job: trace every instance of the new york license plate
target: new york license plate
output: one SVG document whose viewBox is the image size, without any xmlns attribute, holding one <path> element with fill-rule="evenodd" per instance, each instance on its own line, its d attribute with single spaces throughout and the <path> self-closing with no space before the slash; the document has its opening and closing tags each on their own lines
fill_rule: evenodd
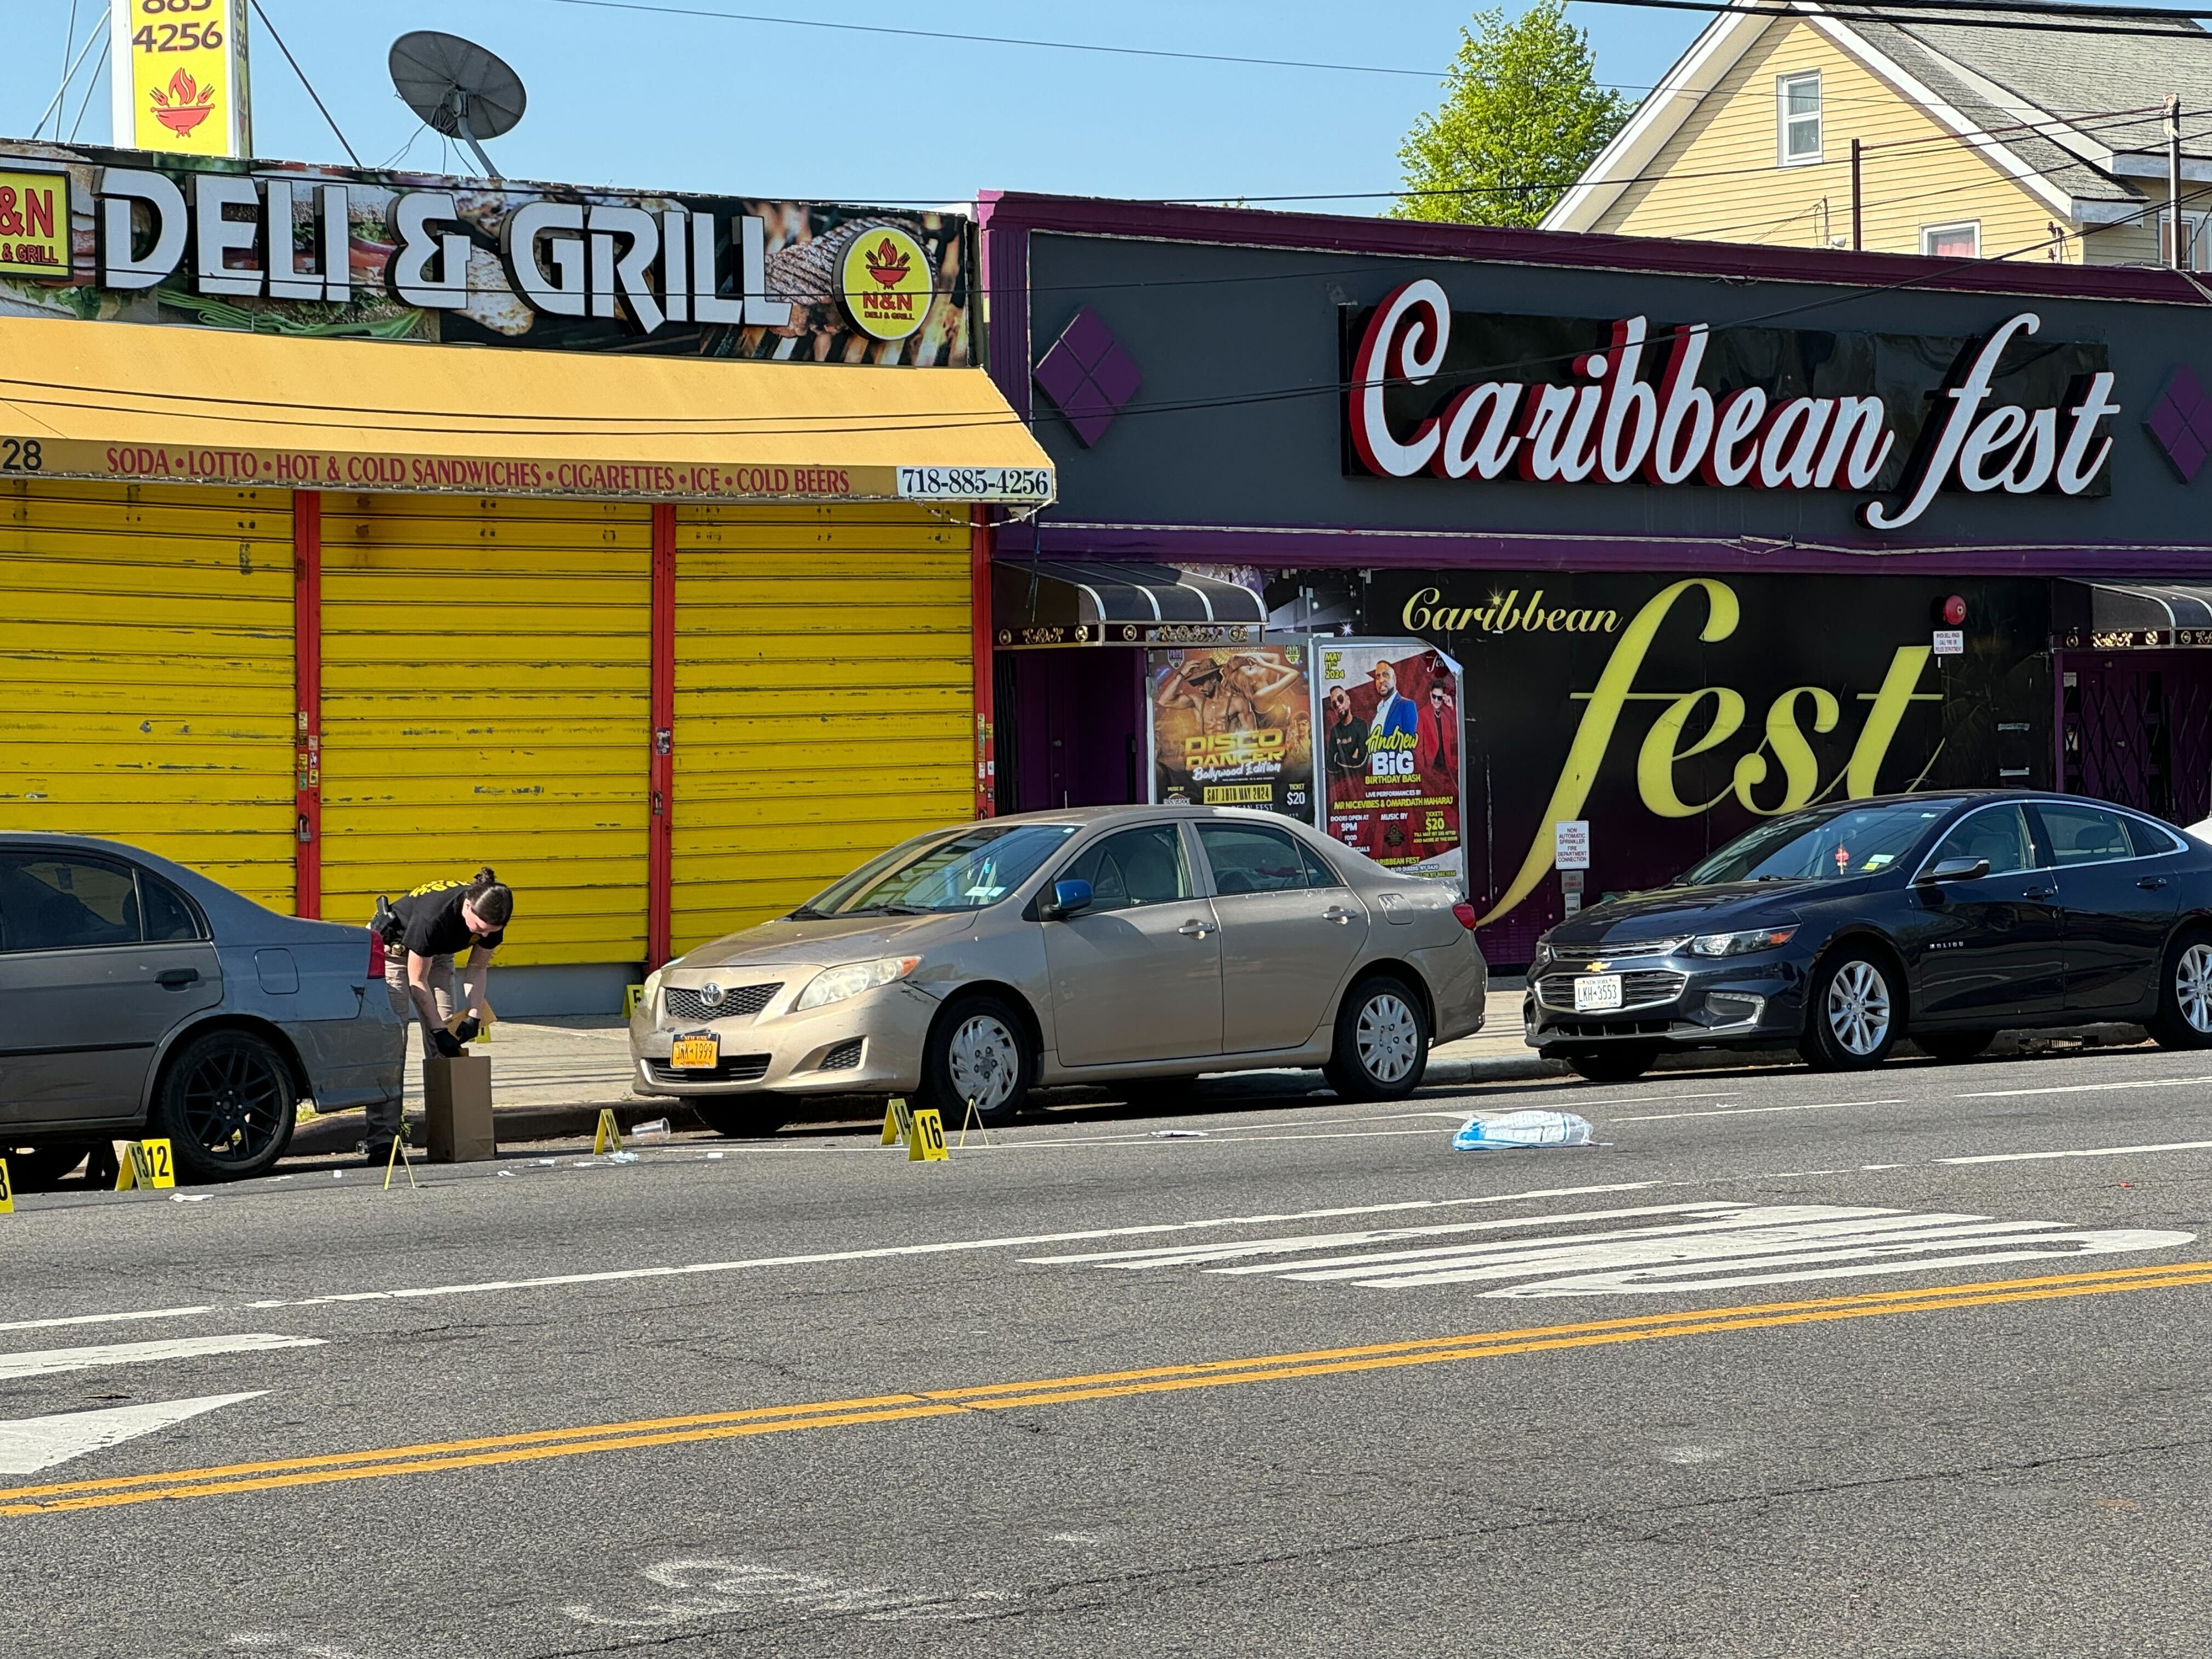
<svg viewBox="0 0 2212 1659">
<path fill-rule="evenodd" d="M 711 1069 L 719 1063 L 719 1037 L 709 1033 L 681 1036 L 675 1039 L 672 1045 L 671 1065 L 675 1069 Z"/>
<path fill-rule="evenodd" d="M 1620 974 L 1580 975 L 1574 982 L 1575 1008 L 1577 1012 L 1613 1011 L 1620 1009 L 1623 1003 L 1623 980 Z"/>
</svg>

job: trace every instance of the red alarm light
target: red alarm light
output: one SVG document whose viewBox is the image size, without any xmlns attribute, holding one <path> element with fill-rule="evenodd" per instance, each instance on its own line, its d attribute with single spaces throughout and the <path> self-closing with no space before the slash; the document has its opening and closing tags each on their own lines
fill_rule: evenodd
<svg viewBox="0 0 2212 1659">
<path fill-rule="evenodd" d="M 1940 612 L 1945 626 L 1956 629 L 1963 625 L 1967 615 L 1966 603 L 1962 596 L 1954 594 L 1944 600 Z"/>
</svg>

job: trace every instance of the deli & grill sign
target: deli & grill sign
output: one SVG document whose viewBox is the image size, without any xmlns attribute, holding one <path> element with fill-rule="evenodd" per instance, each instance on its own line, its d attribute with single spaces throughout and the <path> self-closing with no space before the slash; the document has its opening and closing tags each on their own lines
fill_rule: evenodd
<svg viewBox="0 0 2212 1659">
<path fill-rule="evenodd" d="M 618 320 L 645 337 L 672 323 L 781 327 L 791 322 L 792 301 L 769 295 L 765 278 L 766 227 L 758 216 L 739 216 L 720 238 L 716 214 L 672 204 L 654 212 L 641 205 L 534 199 L 511 214 L 501 229 L 501 261 L 510 290 L 531 310 L 547 317 Z M 194 291 L 204 297 L 349 303 L 353 297 L 347 185 L 210 172 L 187 174 L 189 186 L 161 171 L 108 167 L 102 175 L 95 204 L 98 285 L 121 292 L 155 289 L 187 272 Z M 384 280 L 398 301 L 428 311 L 461 311 L 468 307 L 470 244 L 453 191 L 429 189 L 396 192 L 389 215 L 396 244 Z M 294 226 L 296 188 L 315 228 L 305 258 L 290 234 L 270 238 L 268 228 Z"/>
<path fill-rule="evenodd" d="M 1426 278 L 1402 285 L 1370 312 L 1346 307 L 1347 471 L 1369 477 L 1563 483 L 1607 483 L 1860 492 L 1859 522 L 1875 531 L 1899 531 L 1920 520 L 1939 493 L 2105 495 L 2116 380 L 2101 344 L 2043 341 L 2037 313 L 2020 312 L 1975 340 L 1661 323 L 1640 315 L 1613 320 L 1454 313 L 1438 283 Z"/>
</svg>

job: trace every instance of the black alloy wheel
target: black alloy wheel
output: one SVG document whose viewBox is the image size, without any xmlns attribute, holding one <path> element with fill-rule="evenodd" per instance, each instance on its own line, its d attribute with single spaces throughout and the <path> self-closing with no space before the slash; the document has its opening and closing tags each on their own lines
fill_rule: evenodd
<svg viewBox="0 0 2212 1659">
<path fill-rule="evenodd" d="M 1421 1085 L 1427 1064 L 1431 1030 L 1420 997 L 1401 979 L 1379 973 L 1356 983 L 1342 1003 L 1335 1025 L 1331 1056 L 1323 1069 L 1327 1080 L 1340 1097 L 1352 1101 L 1389 1101 L 1406 1098 Z"/>
<path fill-rule="evenodd" d="M 1569 1068 L 1579 1077 L 1595 1082 L 1610 1084 L 1630 1082 L 1644 1075 L 1656 1061 L 1659 1050 L 1653 1045 L 1620 1043 L 1596 1049 L 1572 1052 L 1563 1056 Z"/>
<path fill-rule="evenodd" d="M 2148 1024 L 2150 1035 L 2160 1047 L 2189 1050 L 2212 1047 L 2212 934 L 2198 926 L 2179 932 L 2169 945 L 2160 965 L 2159 1008 Z"/>
<path fill-rule="evenodd" d="M 937 1110 L 945 1132 L 957 1132 L 967 1121 L 971 1103 L 977 1124 L 995 1128 L 1014 1122 L 1024 1108 L 1036 1073 L 1037 1057 L 1024 1018 L 1004 1000 L 986 992 L 957 996 L 939 1014 L 927 1042 L 918 1106 Z"/>
<path fill-rule="evenodd" d="M 1933 1033 L 1915 1036 L 1911 1041 L 1932 1059 L 1943 1063 L 1959 1063 L 1972 1060 L 1988 1050 L 1997 1033 L 1994 1030 Z"/>
<path fill-rule="evenodd" d="M 697 1115 L 708 1128 L 723 1136 L 734 1139 L 761 1139 L 774 1135 L 789 1118 L 789 1107 L 775 1097 L 754 1096 L 722 1100 L 698 1100 L 692 1103 Z"/>
<path fill-rule="evenodd" d="M 1820 965 L 1812 977 L 1806 1004 L 1805 1030 L 1799 1046 L 1804 1061 L 1815 1071 L 1869 1070 L 1884 1062 L 1904 1030 L 1903 1012 L 1895 969 L 1864 946 L 1847 945 L 1838 949 Z"/>
<path fill-rule="evenodd" d="M 295 1123 L 296 1096 L 291 1073 L 283 1057 L 264 1038 L 246 1030 L 220 1030 L 191 1038 L 172 1056 L 156 1091 L 148 1133 L 171 1140 L 179 1175 L 188 1181 L 210 1182 L 248 1178 L 267 1172 L 289 1145 Z"/>
<path fill-rule="evenodd" d="M 85 1161 L 91 1148 L 82 1144 L 17 1146 L 0 1146 L 0 1156 L 7 1164 L 10 1186 L 21 1191 L 40 1191 L 53 1188 Z"/>
</svg>

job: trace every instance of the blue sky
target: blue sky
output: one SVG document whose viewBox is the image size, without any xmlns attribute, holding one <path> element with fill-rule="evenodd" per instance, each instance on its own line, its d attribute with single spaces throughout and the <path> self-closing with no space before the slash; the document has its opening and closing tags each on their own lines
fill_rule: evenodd
<svg viewBox="0 0 2212 1659">
<path fill-rule="evenodd" d="M 981 187 L 1207 199 L 1389 190 L 1400 180 L 1395 149 L 1413 117 L 1437 100 L 1434 80 L 1409 76 L 1237 66 L 849 33 L 531 0 L 379 0 L 374 7 L 313 0 L 262 0 L 366 163 L 441 167 L 441 145 L 392 94 L 384 55 L 398 33 L 430 27 L 470 36 L 509 59 L 531 89 L 530 113 L 493 153 L 508 176 L 853 201 L 959 201 Z M 1471 9 L 1465 0 L 1404 0 L 1353 7 L 1317 0 L 1124 0 L 1114 9 L 945 0 L 665 0 L 670 5 L 850 22 L 1442 71 Z M 9 0 L 11 73 L 0 93 L 0 131 L 26 136 L 60 82 L 70 0 Z M 1574 4 L 1569 15 L 1592 34 L 1602 80 L 1648 87 L 1704 21 L 1698 15 Z M 343 153 L 264 33 L 254 43 L 256 149 L 271 157 L 342 161 Z M 109 125 L 105 84 L 91 98 L 79 137 L 104 143 Z M 107 9 L 106 0 L 77 0 L 78 38 Z M 1313 204 L 1334 212 L 1380 211 L 1380 199 Z M 82 71 L 66 108 L 73 124 L 87 79 Z"/>
</svg>

